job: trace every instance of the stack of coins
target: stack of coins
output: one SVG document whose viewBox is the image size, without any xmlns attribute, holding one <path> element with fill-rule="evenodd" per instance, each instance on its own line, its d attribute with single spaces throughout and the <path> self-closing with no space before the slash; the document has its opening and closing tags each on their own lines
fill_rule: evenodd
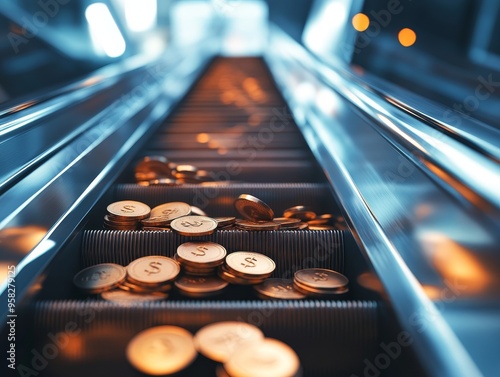
<svg viewBox="0 0 500 377">
<path fill-rule="evenodd" d="M 177 184 L 195 184 L 200 182 L 197 175 L 198 170 L 195 166 L 191 165 L 178 165 L 172 172 L 172 174 L 176 180 Z"/>
<path fill-rule="evenodd" d="M 171 163 L 166 157 L 162 156 L 146 156 L 140 161 L 136 164 L 135 169 L 135 174 L 136 182 L 140 184 L 146 184 L 152 181 L 159 181 L 165 179 L 172 179 L 171 171 L 175 168 L 175 164 Z"/>
<path fill-rule="evenodd" d="M 258 297 L 262 299 L 273 299 L 294 300 L 303 299 L 307 296 L 294 289 L 293 280 L 289 279 L 269 278 L 262 283 L 254 286 L 254 290 L 256 291 Z"/>
<path fill-rule="evenodd" d="M 180 267 L 178 263 L 171 258 L 163 256 L 146 256 L 132 261 L 127 267 L 127 277 L 124 283 L 119 288 L 137 293 L 168 292 L 171 290 L 173 281 L 176 279 L 180 272 Z"/>
<path fill-rule="evenodd" d="M 332 270 L 320 268 L 310 268 L 296 271 L 294 275 L 293 285 L 296 290 L 304 295 L 317 297 L 337 295 L 348 292 L 348 281 L 347 277 L 340 273 Z"/>
<path fill-rule="evenodd" d="M 197 358 L 197 352 L 194 346 L 193 337 L 190 332 L 180 327 L 174 326 L 159 326 L 144 330 L 135 336 L 129 343 L 126 350 L 126 356 L 131 365 L 141 372 L 150 375 L 168 375 L 176 373 L 188 367 Z"/>
<path fill-rule="evenodd" d="M 107 214 L 104 218 L 104 228 L 114 230 L 136 230 L 138 226 L 138 222 L 149 217 L 151 211 L 150 207 L 143 203 L 142 202 L 126 200 L 127 201 L 121 201 L 110 204 L 107 208 Z"/>
<path fill-rule="evenodd" d="M 170 161 L 165 156 L 146 156 L 135 165 L 135 177 L 137 184 L 144 186 L 148 186 L 165 185 L 169 186 L 187 184 L 201 184 L 213 182 L 212 173 L 208 171 L 199 169 L 195 166 L 186 164 L 177 164 Z M 229 182 L 217 182 L 217 184 Z"/>
<path fill-rule="evenodd" d="M 219 267 L 219 276 L 226 281 L 233 284 L 248 285 L 260 284 L 272 274 L 276 267 L 275 262 L 270 258 L 262 254 L 248 251 L 238 251 L 230 254 L 226 257 L 225 264 Z"/>
<path fill-rule="evenodd" d="M 192 275 L 203 276 L 215 275 L 218 267 L 223 264 L 227 253 L 226 249 L 223 246 L 213 242 L 188 242 L 180 245 L 177 249 L 175 258 L 180 264 L 185 272 Z"/>
</svg>

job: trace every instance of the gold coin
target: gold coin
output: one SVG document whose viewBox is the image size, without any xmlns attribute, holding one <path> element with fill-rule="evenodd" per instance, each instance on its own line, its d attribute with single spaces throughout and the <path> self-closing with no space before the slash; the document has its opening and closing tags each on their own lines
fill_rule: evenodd
<svg viewBox="0 0 500 377">
<path fill-rule="evenodd" d="M 171 177 L 171 168 L 169 165 L 168 159 L 163 156 L 146 156 L 140 161 L 136 164 L 135 169 L 135 175 L 136 181 L 148 181 L 162 178 L 166 178 Z"/>
<path fill-rule="evenodd" d="M 308 223 L 310 225 L 323 225 L 327 224 L 332 220 L 333 216 L 332 214 L 323 214 L 319 216 L 312 220 L 309 220 Z"/>
<path fill-rule="evenodd" d="M 301 219 L 303 221 L 307 221 L 312 220 L 316 218 L 316 213 L 310 208 L 306 206 L 296 206 L 289 208 L 284 211 L 283 216 L 288 218 L 289 217 Z"/>
<path fill-rule="evenodd" d="M 228 282 L 232 284 L 245 285 L 252 285 L 259 284 L 263 282 L 264 282 L 266 277 L 258 278 L 246 278 L 235 275 L 232 271 L 228 270 L 227 266 L 224 265 L 219 267 L 218 272 L 219 277 Z"/>
<path fill-rule="evenodd" d="M 182 267 L 184 271 L 188 274 L 198 276 L 211 276 L 215 274 L 217 270 L 217 268 L 216 267 L 202 268 L 192 267 L 188 265 L 183 265 Z"/>
<path fill-rule="evenodd" d="M 189 204 L 182 202 L 168 202 L 170 203 L 165 203 L 155 207 L 151 211 L 150 217 L 155 218 L 162 218 L 167 224 L 173 220 L 180 217 L 188 215 L 191 213 L 191 207 Z"/>
<path fill-rule="evenodd" d="M 118 286 L 119 289 L 129 292 L 138 293 L 154 293 L 158 292 L 163 293 L 168 292 L 172 289 L 172 285 L 170 283 L 166 283 L 155 285 L 143 285 L 137 284 L 128 280 L 127 280 Z"/>
<path fill-rule="evenodd" d="M 323 289 L 315 288 L 300 283 L 294 280 L 293 285 L 296 290 L 301 293 L 308 296 L 318 297 L 332 295 L 337 295 L 347 293 L 349 290 L 348 286 L 330 289 Z"/>
<path fill-rule="evenodd" d="M 181 263 L 189 264 L 194 267 L 204 267 L 206 268 L 215 267 L 223 263 L 227 253 L 225 248 L 221 245 L 216 243 L 206 241 L 208 242 L 189 242 L 181 244 L 177 249 L 177 254 L 180 258 Z"/>
<path fill-rule="evenodd" d="M 163 375 L 175 373 L 184 369 L 193 362 L 197 355 L 197 352 L 194 346 L 192 334 L 186 330 L 182 328 L 174 326 L 159 326 L 144 330 L 135 336 L 129 343 L 126 350 L 126 355 L 129 362 L 139 371 L 151 375 Z"/>
<path fill-rule="evenodd" d="M 348 285 L 348 281 L 347 277 L 340 273 L 332 270 L 320 268 L 312 268 L 308 269 L 297 270 L 294 275 L 294 280 L 300 287 L 309 287 L 313 289 L 328 290 L 344 289 Z"/>
<path fill-rule="evenodd" d="M 299 230 L 309 229 L 308 228 L 308 223 L 304 222 L 300 222 L 297 228 Z"/>
<path fill-rule="evenodd" d="M 172 229 L 176 231 L 180 234 L 186 236 L 200 236 L 212 234 L 217 227 L 217 223 L 214 219 L 204 216 L 183 216 L 185 217 L 178 218 L 172 221 L 170 225 Z"/>
<path fill-rule="evenodd" d="M 148 294 L 141 293 L 137 293 L 118 289 L 101 293 L 101 296 L 104 300 L 117 303 L 126 305 L 141 302 L 147 302 L 163 300 L 168 298 L 168 294 L 158 292 L 146 293 Z"/>
<path fill-rule="evenodd" d="M 214 220 L 216 220 L 217 223 L 219 228 L 228 226 L 233 224 L 236 222 L 236 218 L 234 217 L 215 217 Z"/>
<path fill-rule="evenodd" d="M 272 222 L 265 221 L 255 222 L 247 220 L 237 220 L 236 222 L 236 226 L 241 229 L 245 230 L 258 231 L 264 231 L 277 230 L 280 228 L 280 224 L 275 222 L 270 221 Z"/>
<path fill-rule="evenodd" d="M 107 211 L 110 216 L 115 219 L 132 220 L 132 219 L 139 220 L 146 218 L 150 215 L 151 210 L 149 206 L 141 202 L 135 201 L 126 200 L 124 201 L 115 202 L 107 206 Z"/>
<path fill-rule="evenodd" d="M 336 229 L 332 226 L 328 225 L 315 225 L 309 224 L 308 227 L 308 229 L 313 230 L 333 230 Z"/>
<path fill-rule="evenodd" d="M 194 215 L 203 216 L 207 216 L 207 213 L 206 213 L 202 210 L 199 208 L 195 206 L 191 206 L 191 214 Z"/>
<path fill-rule="evenodd" d="M 305 295 L 299 292 L 294 288 L 292 279 L 287 279 L 271 278 L 266 280 L 262 283 L 253 287 L 261 295 L 267 298 L 288 299 L 302 299 L 306 297 Z"/>
<path fill-rule="evenodd" d="M 180 266 L 176 261 L 170 258 L 162 256 L 146 256 L 132 261 L 127 267 L 128 279 L 137 284 L 141 284 L 152 285 L 165 283 L 174 280 L 180 272 Z"/>
<path fill-rule="evenodd" d="M 226 263 L 229 268 L 237 274 L 243 274 L 256 277 L 271 274 L 276 267 L 275 262 L 270 258 L 262 254 L 248 251 L 238 251 L 229 254 L 226 258 Z"/>
<path fill-rule="evenodd" d="M 281 218 L 275 218 L 274 217 L 273 222 L 280 224 L 280 229 L 296 229 L 300 227 L 301 221 L 300 219 L 294 218 L 289 218 L 283 217 Z"/>
<path fill-rule="evenodd" d="M 89 293 L 100 293 L 115 288 L 125 280 L 126 276 L 126 269 L 120 265 L 112 263 L 103 263 L 105 264 L 100 264 L 89 267 L 82 270 L 75 275 L 73 281 L 77 287 Z"/>
<path fill-rule="evenodd" d="M 135 227 L 138 221 L 135 219 L 119 219 L 108 216 L 110 215 L 105 215 L 104 218 L 104 223 L 109 225 L 120 226 L 133 226 Z"/>
<path fill-rule="evenodd" d="M 174 284 L 182 293 L 195 294 L 200 294 L 204 295 L 214 293 L 220 293 L 229 283 L 225 281 L 216 276 L 199 277 L 199 276 L 184 275 L 176 280 Z"/>
<path fill-rule="evenodd" d="M 155 216 L 157 217 L 151 217 L 141 220 L 141 225 L 144 227 L 167 227 L 169 224 L 171 220 L 170 220 L 165 217 L 159 216 Z"/>
<path fill-rule="evenodd" d="M 300 362 L 298 357 L 294 351 L 286 344 L 278 340 L 269 338 L 265 338 L 259 342 L 249 343 L 240 346 L 230 357 L 224 364 L 224 368 L 231 377 L 292 377 L 297 375 L 300 370 Z"/>
<path fill-rule="evenodd" d="M 234 205 L 236 209 L 245 219 L 256 222 L 259 221 L 272 221 L 274 214 L 273 210 L 264 202 L 257 198 L 251 195 L 247 194 L 242 194 L 235 200 Z"/>
<path fill-rule="evenodd" d="M 264 335 L 260 329 L 253 325 L 244 322 L 232 321 L 214 323 L 203 327 L 195 334 L 194 343 L 197 350 L 209 359 L 219 362 L 226 362 L 239 346 L 248 343 L 260 342 L 264 339 Z"/>
</svg>

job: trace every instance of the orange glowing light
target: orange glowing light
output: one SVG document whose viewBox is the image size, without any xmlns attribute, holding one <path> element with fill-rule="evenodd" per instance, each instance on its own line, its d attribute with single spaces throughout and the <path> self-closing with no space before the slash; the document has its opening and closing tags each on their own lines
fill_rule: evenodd
<svg viewBox="0 0 500 377">
<path fill-rule="evenodd" d="M 370 22 L 368 16 L 362 13 L 357 13 L 359 14 L 354 15 L 352 19 L 352 24 L 355 30 L 362 32 L 368 29 Z"/>
<path fill-rule="evenodd" d="M 196 139 L 198 143 L 205 143 L 209 142 L 210 138 L 210 136 L 206 133 L 199 133 Z"/>
<path fill-rule="evenodd" d="M 401 45 L 405 47 L 409 47 L 413 45 L 416 41 L 416 34 L 412 29 L 408 28 L 405 28 L 400 31 L 398 35 L 398 39 Z"/>
<path fill-rule="evenodd" d="M 436 234 L 428 234 L 425 238 L 427 246 L 427 252 L 433 265 L 440 273 L 449 284 L 456 285 L 455 290 L 460 295 L 466 296 L 480 292 L 486 289 L 491 282 L 492 278 L 481 262 L 466 248 L 462 245 L 442 235 Z"/>
</svg>

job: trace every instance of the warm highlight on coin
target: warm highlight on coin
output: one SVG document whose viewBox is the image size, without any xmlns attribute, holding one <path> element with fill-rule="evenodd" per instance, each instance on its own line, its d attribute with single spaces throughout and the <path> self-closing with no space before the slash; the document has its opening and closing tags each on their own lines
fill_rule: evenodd
<svg viewBox="0 0 500 377">
<path fill-rule="evenodd" d="M 143 331 L 136 335 L 129 343 L 126 350 L 126 356 L 131 365 L 141 372 L 151 375 L 166 375 L 176 373 L 184 369 L 192 363 L 198 354 L 194 346 L 192 334 L 186 330 L 182 328 L 174 326 L 158 326 Z"/>
<path fill-rule="evenodd" d="M 154 285 L 166 283 L 174 280 L 180 272 L 180 267 L 177 262 L 170 258 L 162 256 L 146 256 L 133 261 L 127 266 L 128 280 L 140 285 Z"/>
<path fill-rule="evenodd" d="M 272 221 L 274 216 L 274 212 L 266 203 L 259 199 L 251 195 L 247 194 L 242 194 L 234 201 L 234 205 L 237 211 L 246 219 L 254 222 L 263 221 Z"/>
<path fill-rule="evenodd" d="M 194 343 L 197 350 L 209 359 L 219 362 L 226 362 L 239 346 L 245 343 L 251 343 L 263 340 L 265 336 L 260 329 L 253 325 L 244 322 L 234 321 L 226 321 L 224 322 L 219 322 L 208 325 L 202 328 L 195 334 Z"/>
<path fill-rule="evenodd" d="M 126 279 L 126 269 L 122 266 L 112 263 L 103 263 L 86 268 L 77 273 L 74 277 L 73 282 L 78 288 L 88 293 L 100 293 L 114 288 L 120 285 Z"/>
</svg>

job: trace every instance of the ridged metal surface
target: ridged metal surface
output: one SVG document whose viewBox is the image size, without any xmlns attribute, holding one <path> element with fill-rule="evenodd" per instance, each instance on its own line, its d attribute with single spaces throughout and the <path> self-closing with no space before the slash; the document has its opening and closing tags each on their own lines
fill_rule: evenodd
<svg viewBox="0 0 500 377">
<path fill-rule="evenodd" d="M 241 251 L 253 251 L 262 253 L 272 258 L 277 266 L 273 276 L 282 277 L 291 277 L 294 271 L 302 268 L 315 267 L 329 268 L 340 272 L 344 272 L 344 254 L 343 231 L 332 230 L 322 231 L 299 230 L 254 232 L 235 230 L 216 231 L 213 235 L 201 237 L 187 237 L 179 235 L 171 231 L 162 232 L 152 231 L 126 231 L 90 230 L 84 232 L 81 251 L 82 267 L 102 263 L 110 262 L 126 265 L 133 260 L 146 255 L 160 255 L 173 256 L 178 246 L 185 242 L 200 240 L 207 240 L 219 243 L 225 247 L 228 252 Z"/>
<path fill-rule="evenodd" d="M 119 184 L 115 186 L 114 199 L 119 200 L 136 200 L 144 202 L 150 206 L 154 206 L 171 201 L 182 201 L 201 208 L 211 216 L 239 216 L 234 208 L 233 201 L 241 194 L 249 194 L 257 197 L 271 206 L 275 213 L 275 217 L 280 217 L 285 209 L 298 205 L 304 205 L 311 206 L 318 214 L 327 213 L 340 214 L 330 192 L 328 185 L 315 183 L 279 183 L 275 184 L 259 183 L 233 183 L 229 185 L 206 186 L 198 185 L 184 185 L 180 187 L 151 186 L 145 187 L 132 184 Z"/>
<path fill-rule="evenodd" d="M 94 300 L 80 301 L 65 300 L 38 302 L 35 308 L 36 348 L 42 347 L 52 340 L 44 334 L 67 334 L 68 345 L 63 348 L 59 357 L 51 362 L 47 375 L 51 375 L 51 369 L 74 376 L 83 376 L 91 369 L 93 376 L 116 375 L 136 375 L 125 358 L 125 349 L 130 339 L 141 330 L 157 325 L 174 325 L 183 327 L 194 333 L 203 326 L 210 323 L 229 320 L 246 322 L 258 326 L 267 337 L 277 338 L 288 344 L 297 352 L 304 368 L 305 376 L 349 376 L 353 373 L 359 373 L 364 359 L 373 357 L 378 342 L 378 304 L 372 301 L 349 301 L 345 302 L 329 301 L 234 301 L 220 302 L 184 301 L 137 304 L 130 307 Z M 212 376 L 214 365 L 199 357 L 197 362 L 185 372 L 191 376 Z M 77 330 L 70 332 L 66 331 L 69 322 Z M 102 363 L 107 368 L 97 368 Z"/>
</svg>

